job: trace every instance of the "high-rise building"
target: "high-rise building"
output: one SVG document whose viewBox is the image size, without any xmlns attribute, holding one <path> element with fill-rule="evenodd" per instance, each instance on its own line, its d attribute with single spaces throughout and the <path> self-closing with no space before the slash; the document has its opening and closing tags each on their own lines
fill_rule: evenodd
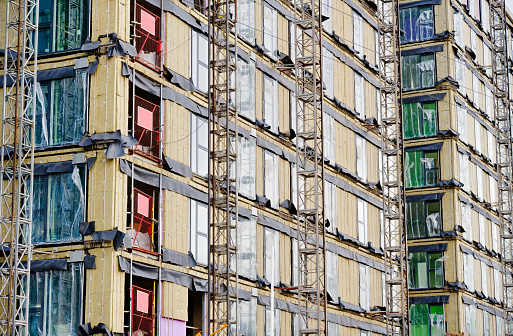
<svg viewBox="0 0 513 336">
<path fill-rule="evenodd" d="M 32 218 L 33 257 L 31 263 L 28 327 L 30 336 L 87 335 L 101 333 L 132 336 L 190 336 L 208 328 L 209 212 L 209 101 L 208 3 L 203 0 L 39 0 L 35 126 L 35 143 Z M 452 331 L 489 336 L 504 335 L 502 276 L 497 190 L 489 6 L 488 0 L 426 0 L 400 2 L 398 12 L 400 25 L 403 128 L 405 142 L 404 165 L 409 274 L 410 336 L 442 336 Z M 237 29 L 238 189 L 237 247 L 239 283 L 238 330 L 244 336 L 299 336 L 297 232 L 297 193 L 303 186 L 297 179 L 295 78 L 285 65 L 296 61 L 293 2 L 282 0 L 238 0 Z M 327 336 L 360 336 L 385 335 L 385 282 L 380 121 L 379 45 L 376 0 L 322 0 L 323 30 L 323 141 L 325 162 L 324 203 L 326 246 Z M 512 16 L 508 12 L 508 55 L 513 55 Z M 17 56 L 3 51 L 4 58 Z M 3 12 L 8 1 L 0 1 Z"/>
</svg>

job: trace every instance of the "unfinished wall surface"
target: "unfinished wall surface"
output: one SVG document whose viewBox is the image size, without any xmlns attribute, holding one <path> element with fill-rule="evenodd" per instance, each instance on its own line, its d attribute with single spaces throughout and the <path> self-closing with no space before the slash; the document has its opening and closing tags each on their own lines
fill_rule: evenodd
<svg viewBox="0 0 513 336">
<path fill-rule="evenodd" d="M 59 41 L 45 40 L 38 59 L 40 93 L 37 98 L 36 123 L 47 125 L 46 131 L 36 132 L 36 139 L 72 131 L 82 136 L 36 148 L 34 162 L 38 190 L 34 215 L 41 235 L 35 243 L 33 290 L 55 293 L 44 299 L 31 301 L 30 336 L 46 331 L 59 317 L 62 334 L 74 335 L 80 324 L 103 325 L 114 334 L 183 336 L 207 329 L 208 230 L 208 127 L 206 14 L 203 1 L 176 0 L 118 1 L 82 0 L 89 10 L 79 27 L 70 23 L 77 22 L 77 4 L 66 0 L 39 1 L 50 37 L 64 30 L 83 39 L 82 47 L 56 51 Z M 503 335 L 500 242 L 496 204 L 495 137 L 492 109 L 488 26 L 486 20 L 488 1 L 427 0 L 422 2 L 400 1 L 401 28 L 406 32 L 402 45 L 403 103 L 403 119 L 415 136 L 406 137 L 405 167 L 410 271 L 411 336 L 464 332 L 474 335 Z M 296 145 L 292 135 L 296 129 L 294 77 L 279 70 L 280 60 L 260 47 L 290 55 L 294 52 L 291 2 L 279 0 L 239 1 L 240 22 L 239 57 L 239 215 L 238 224 L 240 289 L 239 328 L 243 336 L 298 335 L 297 299 L 294 289 L 298 271 L 295 206 L 298 186 L 294 178 Z M 326 94 L 324 102 L 327 162 L 326 173 L 327 250 L 328 332 L 330 336 L 383 335 L 384 280 L 380 137 L 373 129 L 379 118 L 376 1 L 323 0 L 324 15 L 328 17 L 323 35 Z M 85 71 L 85 91 L 63 86 L 64 79 L 75 78 L 77 71 Z M 83 120 L 63 119 L 63 113 L 78 105 L 85 107 Z M 64 293 L 60 302 L 50 279 L 72 278 L 59 289 Z M 76 196 L 76 205 L 55 202 L 68 192 Z M 50 19 L 59 14 L 67 18 L 65 28 Z M 72 288 L 80 288 L 80 300 L 71 299 Z M 68 314 L 51 315 L 50 306 Z M 83 181 L 76 173 L 83 170 Z"/>
</svg>

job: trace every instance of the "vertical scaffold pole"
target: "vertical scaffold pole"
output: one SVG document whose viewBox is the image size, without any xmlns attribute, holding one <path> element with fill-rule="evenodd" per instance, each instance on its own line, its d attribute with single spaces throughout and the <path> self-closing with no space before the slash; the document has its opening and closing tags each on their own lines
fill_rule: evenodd
<svg viewBox="0 0 513 336">
<path fill-rule="evenodd" d="M 238 179 L 237 158 L 239 141 L 237 135 L 238 121 L 236 83 L 237 73 L 237 0 L 211 0 L 208 8 L 209 18 L 209 127 L 210 134 L 209 166 L 209 221 L 210 225 L 209 244 L 209 316 L 211 333 L 219 329 L 218 336 L 233 336 L 238 335 L 237 317 L 238 313 L 237 235 L 238 207 Z"/>
<path fill-rule="evenodd" d="M 496 147 L 497 168 L 498 176 L 498 205 L 501 227 L 501 237 L 503 276 L 503 299 L 506 316 L 505 321 L 506 328 L 505 335 L 513 335 L 513 278 L 511 274 L 513 263 L 513 234 L 511 234 L 512 205 L 512 182 L 512 163 L 511 118 L 509 106 L 509 92 L 507 49 L 507 38 L 505 0 L 498 0 L 490 2 L 490 13 L 492 52 L 492 82 L 494 89 L 494 109 L 495 129 L 497 134 Z"/>
<path fill-rule="evenodd" d="M 2 123 L 0 145 L 2 153 L 0 171 L 3 177 L 0 181 L 1 200 L 0 205 L 0 334 L 12 336 L 28 336 L 30 269 L 30 261 L 32 257 L 31 237 L 33 172 L 34 150 L 34 135 L 37 59 L 37 42 L 38 0 L 6 0 L 6 12 Z"/>
<path fill-rule="evenodd" d="M 297 197 L 298 211 L 297 217 L 299 274 L 298 293 L 299 315 L 299 335 L 326 335 L 327 331 L 326 317 L 327 301 L 326 296 L 324 198 L 323 119 L 322 50 L 321 0 L 296 0 L 294 14 L 295 73 L 296 123 L 298 129 L 296 141 L 297 175 L 296 173 L 298 189 Z"/>
<path fill-rule="evenodd" d="M 405 201 L 403 174 L 403 161 L 404 147 L 402 129 L 402 119 L 400 102 L 401 96 L 400 57 L 398 6 L 398 0 L 378 0 L 378 9 L 379 59 L 380 98 L 382 157 L 383 204 L 385 256 L 385 268 L 386 312 L 385 316 L 387 336 L 408 335 L 408 317 L 407 242 L 404 213 Z"/>
</svg>

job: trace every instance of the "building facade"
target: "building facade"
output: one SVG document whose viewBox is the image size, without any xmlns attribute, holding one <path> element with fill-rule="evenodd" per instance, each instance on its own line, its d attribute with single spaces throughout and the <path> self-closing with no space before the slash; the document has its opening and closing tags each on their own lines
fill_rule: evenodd
<svg viewBox="0 0 513 336">
<path fill-rule="evenodd" d="M 138 336 L 161 335 L 193 335 L 207 328 L 208 224 L 208 46 L 206 4 L 203 0 L 40 0 L 36 121 L 32 242 L 34 246 L 30 287 L 29 335 L 84 335 L 106 332 Z M 403 108 L 404 134 L 406 141 L 405 176 L 410 273 L 411 335 L 442 335 L 446 332 L 468 332 L 472 335 L 503 335 L 502 321 L 498 218 L 494 208 L 496 197 L 495 153 L 490 71 L 488 1 L 427 0 L 401 3 Z M 296 120 L 293 76 L 281 66 L 295 52 L 292 2 L 277 0 L 243 0 L 238 3 L 238 57 L 239 167 L 238 270 L 240 278 L 239 333 L 246 336 L 298 335 L 297 300 L 296 215 L 295 142 Z M 379 119 L 378 41 L 375 1 L 327 0 L 323 3 L 324 122 L 326 247 L 329 336 L 365 336 L 385 334 L 383 240 Z"/>
</svg>

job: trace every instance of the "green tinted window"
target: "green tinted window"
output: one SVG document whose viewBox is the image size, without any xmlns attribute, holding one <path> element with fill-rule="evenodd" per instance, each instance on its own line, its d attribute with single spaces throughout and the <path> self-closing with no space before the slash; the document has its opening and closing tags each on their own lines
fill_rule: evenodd
<svg viewBox="0 0 513 336">
<path fill-rule="evenodd" d="M 409 239 L 416 238 L 422 238 L 435 236 L 439 236 L 441 232 L 440 203 L 439 201 L 420 201 L 418 202 L 408 202 L 406 206 L 406 214 L 407 234 Z"/>
<path fill-rule="evenodd" d="M 432 253 L 422 252 L 410 253 L 410 281 L 409 285 L 412 289 L 435 288 L 443 288 L 443 268 L 442 253 L 440 252 Z"/>
<path fill-rule="evenodd" d="M 406 188 L 412 188 L 438 185 L 439 166 L 438 153 L 437 151 L 428 152 L 426 151 L 409 151 L 405 153 L 405 182 Z"/>
</svg>

